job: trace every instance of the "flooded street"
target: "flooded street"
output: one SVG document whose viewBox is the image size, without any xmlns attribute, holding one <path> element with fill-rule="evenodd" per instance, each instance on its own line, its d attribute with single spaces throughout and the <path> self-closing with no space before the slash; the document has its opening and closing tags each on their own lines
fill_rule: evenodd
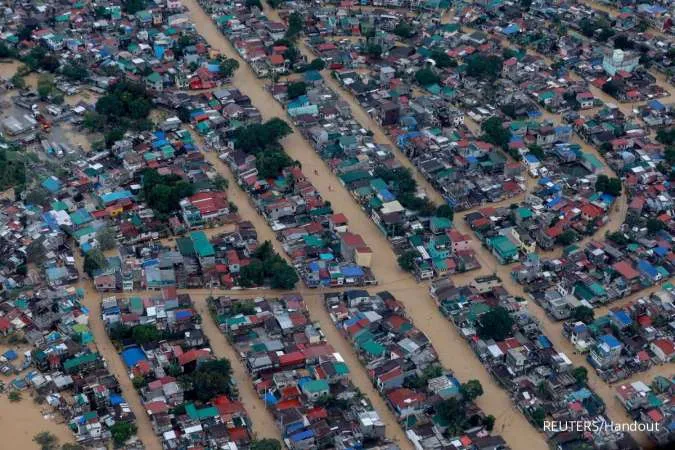
<svg viewBox="0 0 675 450">
<path fill-rule="evenodd" d="M 120 384 L 123 396 L 136 416 L 136 424 L 138 428 L 137 435 L 148 450 L 162 449 L 160 442 L 153 430 L 150 420 L 143 407 L 139 397 L 132 384 L 131 380 L 119 354 L 107 335 L 101 316 L 101 299 L 105 294 L 96 291 L 91 281 L 81 277 L 80 281 L 73 287 L 83 289 L 85 293 L 83 303 L 89 310 L 89 326 L 95 339 L 95 349 L 103 356 L 107 363 L 108 370 L 115 375 Z M 80 273 L 82 273 L 83 258 L 79 255 L 79 251 L 75 251 L 75 256 Z"/>
<path fill-rule="evenodd" d="M 48 405 L 39 405 L 34 402 L 27 391 L 23 391 L 21 402 L 10 403 L 6 394 L 0 394 L 0 434 L 11 439 L 11 445 L 7 443 L 7 446 L 0 445 L 1 448 L 24 449 L 35 449 L 39 448 L 37 444 L 33 442 L 33 437 L 43 431 L 50 432 L 58 438 L 59 444 L 74 443 L 73 435 L 65 423 L 56 423 L 57 414 L 52 417 L 44 417 L 40 410 L 47 411 L 51 409 Z M 0 376 L 3 381 L 10 381 Z"/>
<path fill-rule="evenodd" d="M 507 393 L 496 385 L 470 349 L 442 316 L 427 294 L 427 286 L 416 282 L 411 275 L 400 270 L 393 252 L 385 237 L 328 169 L 313 149 L 294 128 L 294 133 L 283 141 L 288 154 L 301 162 L 305 173 L 326 199 L 330 201 L 335 211 L 343 212 L 350 219 L 350 228 L 353 232 L 361 234 L 370 247 L 376 249 L 373 255 L 372 269 L 382 289 L 387 289 L 407 306 L 407 313 L 420 329 L 430 338 L 439 354 L 441 364 L 454 371 L 461 380 L 480 379 L 485 392 L 478 400 L 479 406 L 497 418 L 495 430 L 503 436 L 512 448 L 547 449 L 543 436 L 538 433 L 514 407 Z M 248 66 L 238 55 L 204 12 L 194 0 L 183 0 L 183 4 L 189 9 L 198 30 L 213 47 L 240 62 L 240 68 L 233 78 L 234 85 L 251 98 L 253 105 L 260 109 L 264 119 L 279 117 L 289 121 L 284 109 L 264 90 L 264 81 L 257 79 Z M 352 371 L 351 379 L 374 403 L 383 419 L 387 423 L 388 435 L 395 433 L 402 437 L 403 433 L 400 427 L 392 423 L 393 417 L 381 402 L 350 346 L 336 333 L 318 298 L 314 296 L 307 299 L 313 320 L 319 320 L 335 348 L 343 354 Z M 494 259 L 481 258 L 481 263 L 485 266 L 483 270 L 492 273 L 495 266 Z M 254 222 L 262 241 L 269 229 L 265 223 Z M 245 213 L 242 203 L 233 198 L 240 208 L 242 218 L 252 220 Z M 467 280 L 478 274 L 474 272 L 461 278 Z M 408 443 L 404 440 L 401 444 L 407 447 Z"/>
</svg>

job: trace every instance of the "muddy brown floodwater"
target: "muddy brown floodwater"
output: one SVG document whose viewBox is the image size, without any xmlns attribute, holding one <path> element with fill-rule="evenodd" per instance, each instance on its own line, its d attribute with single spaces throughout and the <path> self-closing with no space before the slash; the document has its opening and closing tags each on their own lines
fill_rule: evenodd
<svg viewBox="0 0 675 450">
<path fill-rule="evenodd" d="M 382 288 L 388 290 L 406 304 L 408 314 L 416 324 L 431 340 L 438 352 L 441 364 L 453 370 L 461 380 L 479 379 L 484 388 L 485 394 L 477 401 L 480 407 L 497 418 L 496 431 L 502 434 L 512 448 L 546 449 L 543 436 L 536 431 L 515 408 L 506 393 L 496 385 L 469 348 L 441 315 L 427 294 L 427 285 L 417 283 L 412 276 L 401 271 L 396 262 L 396 258 L 387 240 L 320 159 L 313 149 L 294 128 L 294 133 L 282 142 L 288 154 L 302 163 L 303 170 L 325 199 L 330 201 L 335 211 L 343 212 L 349 218 L 351 231 L 361 234 L 374 251 L 372 269 Z M 290 122 L 283 108 L 265 91 L 263 81 L 259 80 L 229 44 L 210 19 L 194 0 L 183 0 L 183 4 L 189 9 L 197 29 L 205 38 L 211 46 L 240 61 L 240 67 L 233 79 L 233 84 L 251 98 L 252 103 L 260 110 L 264 118 L 280 117 Z M 334 329 L 317 297 L 313 295 L 308 302 L 314 320 L 319 320 L 334 346 L 346 357 L 352 371 L 352 381 L 368 395 L 387 424 L 388 435 L 403 436 L 401 428 L 392 422 L 392 416 L 388 409 L 378 404 L 379 400 L 365 372 L 356 361 L 354 352 L 339 335 L 330 336 Z M 488 272 L 493 272 L 494 260 L 480 261 Z M 410 444 L 402 438 L 397 439 L 400 445 L 410 449 Z M 255 223 L 259 233 L 268 225 Z"/>
<path fill-rule="evenodd" d="M 22 391 L 22 400 L 18 402 L 10 402 L 8 398 L 8 387 L 4 393 L 0 394 L 0 435 L 11 437 L 12 448 L 21 449 L 37 448 L 38 446 L 32 440 L 35 435 L 43 431 L 50 432 L 58 438 L 60 444 L 73 442 L 73 435 L 65 423 L 59 423 L 60 418 L 58 414 L 51 414 L 51 407 L 46 404 L 39 405 L 34 402 L 28 391 Z M 19 355 L 19 359 L 13 363 L 16 367 L 23 362 L 23 352 L 31 349 L 27 344 L 20 345 L 0 344 L 0 354 L 10 349 L 15 350 Z M 7 386 L 17 375 L 9 376 L 0 375 L 0 381 Z M 5 447 L 0 443 L 0 448 L 11 448 Z"/>
<path fill-rule="evenodd" d="M 155 434 L 149 418 L 142 404 L 139 396 L 133 386 L 131 380 L 119 354 L 106 333 L 104 325 L 101 319 L 101 301 L 103 294 L 95 290 L 92 282 L 82 276 L 74 288 L 81 288 L 84 292 L 83 304 L 89 309 L 89 327 L 95 339 L 95 348 L 106 360 L 108 369 L 118 379 L 123 396 L 136 416 L 137 435 L 148 450 L 162 449 L 159 439 Z M 83 260 L 78 251 L 74 252 L 78 268 L 83 275 Z"/>
</svg>

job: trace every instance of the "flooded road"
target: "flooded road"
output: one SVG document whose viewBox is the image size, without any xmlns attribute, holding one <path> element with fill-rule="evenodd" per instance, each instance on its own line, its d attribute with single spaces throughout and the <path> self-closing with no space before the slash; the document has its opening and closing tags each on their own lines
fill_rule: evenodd
<svg viewBox="0 0 675 450">
<path fill-rule="evenodd" d="M 126 367 L 116 349 L 107 335 L 101 316 L 101 300 L 104 294 L 96 291 L 92 282 L 81 277 L 80 281 L 73 287 L 83 289 L 85 293 L 83 303 L 89 310 L 89 327 L 95 339 L 95 348 L 106 360 L 108 370 L 115 375 L 120 385 L 124 399 L 126 400 L 136 417 L 137 435 L 148 450 L 162 449 L 159 439 L 154 432 L 149 418 L 144 409 L 139 396 L 133 386 Z M 78 269 L 82 275 L 83 258 L 79 255 L 79 251 L 74 251 Z"/>
<path fill-rule="evenodd" d="M 14 448 L 25 449 L 39 447 L 32 440 L 35 435 L 43 431 L 49 432 L 56 436 L 61 444 L 74 442 L 73 435 L 58 413 L 54 414 L 50 413 L 52 409 L 47 403 L 40 405 L 35 403 L 29 391 L 21 392 L 22 400 L 18 402 L 10 402 L 7 395 L 11 390 L 7 387 L 11 381 L 18 376 L 25 376 L 28 370 L 18 375 L 5 376 L 0 374 L 0 382 L 4 383 L 6 387 L 5 393 L 0 394 L 0 435 L 5 436 L 11 436 Z M 15 351 L 20 357 L 12 363 L 15 367 L 20 366 L 24 359 L 23 353 L 30 350 L 31 346 L 27 344 L 0 344 L 0 355 L 10 349 Z"/>
<path fill-rule="evenodd" d="M 334 209 L 343 213 L 349 218 L 351 231 L 362 235 L 370 247 L 377 250 L 373 253 L 372 269 L 382 288 L 388 290 L 407 306 L 407 313 L 415 323 L 431 340 L 439 354 L 439 359 L 444 366 L 453 370 L 461 380 L 479 379 L 486 393 L 476 401 L 480 407 L 497 418 L 495 430 L 503 436 L 512 448 L 547 449 L 542 435 L 537 432 L 514 407 L 507 393 L 496 385 L 470 349 L 442 316 L 428 296 L 426 284 L 418 284 L 411 275 L 400 270 L 388 241 L 332 173 L 295 128 L 294 133 L 282 142 L 288 154 L 302 163 L 303 170 L 325 199 L 330 201 Z M 194 0 L 183 0 L 183 4 L 189 9 L 197 29 L 213 47 L 240 62 L 240 67 L 233 79 L 233 84 L 251 98 L 253 105 L 260 109 L 264 119 L 279 117 L 290 122 L 284 110 L 264 89 L 263 81 L 256 78 L 247 64 L 238 55 L 204 12 Z M 350 346 L 336 333 L 335 338 L 331 337 L 331 344 L 344 355 L 352 371 L 352 381 L 368 395 L 387 425 L 388 435 L 395 433 L 403 438 L 403 431 L 396 425 L 391 425 L 393 418 L 388 409 L 378 404 L 380 400 Z M 335 330 L 318 298 L 307 298 L 313 320 L 319 320 L 326 333 Z M 485 265 L 484 270 L 491 272 L 495 266 L 494 259 L 480 261 Z M 268 230 L 267 224 L 255 224 L 261 239 L 266 239 L 261 231 Z M 243 213 L 243 203 L 235 201 L 243 218 L 252 220 Z M 401 441 L 401 445 L 409 449 L 408 441 Z M 464 277 L 467 281 L 475 273 Z"/>
</svg>

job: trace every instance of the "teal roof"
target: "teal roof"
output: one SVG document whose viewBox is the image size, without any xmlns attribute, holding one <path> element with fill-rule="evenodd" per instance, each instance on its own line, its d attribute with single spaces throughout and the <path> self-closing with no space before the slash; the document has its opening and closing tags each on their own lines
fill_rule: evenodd
<svg viewBox="0 0 675 450">
<path fill-rule="evenodd" d="M 193 242 L 194 247 L 199 257 L 206 257 L 215 256 L 215 251 L 212 245 L 209 241 L 207 235 L 202 231 L 191 232 L 190 236 Z"/>
<path fill-rule="evenodd" d="M 71 370 L 78 369 L 82 365 L 91 363 L 95 361 L 99 358 L 99 354 L 95 352 L 93 353 L 87 353 L 83 355 L 73 358 L 66 360 L 63 364 L 64 369 L 67 373 Z"/>
<path fill-rule="evenodd" d="M 302 385 L 302 389 L 306 392 L 312 393 L 316 393 L 329 390 L 329 386 L 327 381 L 322 379 L 323 380 L 314 380 L 308 381 Z"/>
<path fill-rule="evenodd" d="M 73 223 L 77 226 L 82 225 L 94 219 L 87 210 L 83 209 L 79 209 L 70 215 L 70 217 Z"/>
</svg>

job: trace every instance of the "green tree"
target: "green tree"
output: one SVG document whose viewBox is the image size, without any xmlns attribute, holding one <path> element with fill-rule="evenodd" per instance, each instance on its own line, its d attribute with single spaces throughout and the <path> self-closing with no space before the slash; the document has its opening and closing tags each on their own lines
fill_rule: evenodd
<svg viewBox="0 0 675 450">
<path fill-rule="evenodd" d="M 494 116 L 491 117 L 481 124 L 481 128 L 484 133 L 482 139 L 488 142 L 501 147 L 506 148 L 511 138 L 511 132 L 503 126 L 503 121 L 498 117 Z"/>
<path fill-rule="evenodd" d="M 476 53 L 467 58 L 466 57 L 467 67 L 466 74 L 470 76 L 482 79 L 496 79 L 501 73 L 503 60 L 499 57 L 494 55 L 485 55 L 480 53 Z"/>
<path fill-rule="evenodd" d="M 274 289 L 285 289 L 289 290 L 294 288 L 299 279 L 294 268 L 289 265 L 285 260 L 274 264 L 273 267 L 273 273 L 271 279 L 271 287 Z"/>
<path fill-rule="evenodd" d="M 496 306 L 480 316 L 478 319 L 477 333 L 483 339 L 493 339 L 496 341 L 501 341 L 511 336 L 514 322 L 511 316 L 507 310 L 500 306 Z"/>
<path fill-rule="evenodd" d="M 530 413 L 531 418 L 534 424 L 536 424 L 539 428 L 543 427 L 546 414 L 543 408 L 539 407 L 533 409 Z"/>
<path fill-rule="evenodd" d="M 633 49 L 634 45 L 633 41 L 626 35 L 624 34 L 619 34 L 621 35 L 617 35 L 614 39 L 614 48 L 617 49 L 628 50 Z"/>
<path fill-rule="evenodd" d="M 303 17 L 299 12 L 295 11 L 289 15 L 288 22 L 288 27 L 286 33 L 286 37 L 290 39 L 294 39 L 302 32 L 303 26 Z"/>
<path fill-rule="evenodd" d="M 446 218 L 452 221 L 454 217 L 454 212 L 453 208 L 446 204 L 441 204 L 436 210 L 435 216 L 440 217 Z"/>
<path fill-rule="evenodd" d="M 37 86 L 38 94 L 41 99 L 45 99 L 51 94 L 54 89 L 54 85 L 53 78 L 49 75 L 45 74 L 39 76 Z"/>
<path fill-rule="evenodd" d="M 85 450 L 85 449 L 82 445 L 78 444 L 69 443 L 65 443 L 61 445 L 61 450 Z"/>
<path fill-rule="evenodd" d="M 366 51 L 366 52 L 370 57 L 375 58 L 380 58 L 381 55 L 383 51 L 381 45 L 377 44 L 372 44 L 372 43 L 367 46 Z"/>
<path fill-rule="evenodd" d="M 273 178 L 278 176 L 284 168 L 291 166 L 293 164 L 293 160 L 285 153 L 279 150 L 269 150 L 257 155 L 256 160 L 256 167 L 260 176 L 264 178 Z"/>
<path fill-rule="evenodd" d="M 116 247 L 117 243 L 116 239 L 117 235 L 116 231 L 112 227 L 106 226 L 98 230 L 96 234 L 96 238 L 98 242 L 100 248 L 105 251 L 110 250 Z"/>
<path fill-rule="evenodd" d="M 135 14 L 140 11 L 144 10 L 146 7 L 146 0 L 122 0 L 122 10 L 131 15 Z"/>
<path fill-rule="evenodd" d="M 410 38 L 415 35 L 415 31 L 404 19 L 398 22 L 393 31 L 393 33 L 402 38 Z"/>
<path fill-rule="evenodd" d="M 414 271 L 415 267 L 415 260 L 419 255 L 417 251 L 413 250 L 409 250 L 399 256 L 397 260 L 400 267 L 404 270 L 408 272 Z"/>
<path fill-rule="evenodd" d="M 649 233 L 652 234 L 656 233 L 661 230 L 665 228 L 665 227 L 664 223 L 660 220 L 655 218 L 649 218 L 647 221 L 646 226 Z"/>
<path fill-rule="evenodd" d="M 305 83 L 301 81 L 297 82 L 289 83 L 287 90 L 287 94 L 289 99 L 294 99 L 302 95 L 306 94 L 307 87 Z"/>
<path fill-rule="evenodd" d="M 465 400 L 472 402 L 477 398 L 483 394 L 483 389 L 481 384 L 479 380 L 473 379 L 461 384 L 460 392 Z"/>
<path fill-rule="evenodd" d="M 427 86 L 432 85 L 438 83 L 440 79 L 436 73 L 430 68 L 422 68 L 415 73 L 415 78 L 416 82 L 422 86 Z"/>
<path fill-rule="evenodd" d="M 572 376 L 574 377 L 578 384 L 582 385 L 586 385 L 588 380 L 588 372 L 586 368 L 582 366 L 578 366 L 580 367 L 575 367 L 572 371 Z"/>
<path fill-rule="evenodd" d="M 24 78 L 25 77 L 21 76 L 18 72 L 14 74 L 10 80 L 14 87 L 21 90 L 26 88 L 26 83 Z"/>
<path fill-rule="evenodd" d="M 440 402 L 435 408 L 437 415 L 448 424 L 449 433 L 452 435 L 457 434 L 462 431 L 466 422 L 466 412 L 463 404 L 453 397 Z"/>
<path fill-rule="evenodd" d="M 555 241 L 557 244 L 565 246 L 569 245 L 575 242 L 578 238 L 577 234 L 572 230 L 570 229 L 565 231 L 558 236 L 557 237 Z"/>
<path fill-rule="evenodd" d="M 151 342 L 156 342 L 162 339 L 162 332 L 156 328 L 154 324 L 141 324 L 143 325 L 138 325 L 132 328 L 132 338 L 134 342 L 138 345 L 144 345 Z"/>
<path fill-rule="evenodd" d="M 225 359 L 219 359 L 217 360 L 212 360 L 201 363 L 193 373 L 189 375 L 189 379 L 197 399 L 204 402 L 210 400 L 219 395 L 232 395 L 231 373 L 232 373 L 230 362 Z"/>
<path fill-rule="evenodd" d="M 245 4 L 249 9 L 255 7 L 256 7 L 260 10 L 262 10 L 262 5 L 260 0 L 246 0 L 245 3 Z"/>
<path fill-rule="evenodd" d="M 137 429 L 136 425 L 132 423 L 119 421 L 115 423 L 110 429 L 112 435 L 113 441 L 116 446 L 121 446 L 125 443 L 136 433 Z"/>
<path fill-rule="evenodd" d="M 259 440 L 255 440 L 251 443 L 250 450 L 281 450 L 281 444 L 278 440 L 274 439 L 263 439 Z"/>
<path fill-rule="evenodd" d="M 75 81 L 84 81 L 89 75 L 87 68 L 79 63 L 65 64 L 62 69 L 62 73 L 65 77 Z"/>
<path fill-rule="evenodd" d="M 594 320 L 594 309 L 582 305 L 575 307 L 572 311 L 572 318 L 576 321 L 581 321 L 587 324 L 590 323 Z"/>
<path fill-rule="evenodd" d="M 618 83 L 618 82 L 613 79 L 604 84 L 602 87 L 602 90 L 609 95 L 616 98 L 617 97 L 620 90 L 621 89 Z"/>
<path fill-rule="evenodd" d="M 446 52 L 440 49 L 433 49 L 429 57 L 435 61 L 436 67 L 441 68 L 455 67 L 458 65 L 456 60 L 448 56 Z"/>
<path fill-rule="evenodd" d="M 483 426 L 489 431 L 492 431 L 494 427 L 495 420 L 496 420 L 494 416 L 493 415 L 489 415 L 487 416 L 486 416 L 483 422 Z"/>
<path fill-rule="evenodd" d="M 540 160 L 542 160 L 545 158 L 545 154 L 543 150 L 539 145 L 533 144 L 529 146 L 528 147 L 529 152 L 535 156 Z"/>
<path fill-rule="evenodd" d="M 231 78 L 239 67 L 239 63 L 236 59 L 232 58 L 224 58 L 220 63 L 220 74 L 225 78 Z"/>
<path fill-rule="evenodd" d="M 85 255 L 83 268 L 85 272 L 92 276 L 94 272 L 98 270 L 103 269 L 107 267 L 107 260 L 102 252 L 98 249 L 94 249 L 89 252 Z"/>
<path fill-rule="evenodd" d="M 46 431 L 42 431 L 33 437 L 33 441 L 39 446 L 41 450 L 56 450 L 58 447 L 58 439 L 55 435 L 51 433 Z"/>
<path fill-rule="evenodd" d="M 326 64 L 324 60 L 320 58 L 314 58 L 316 59 L 312 60 L 309 66 L 310 69 L 319 71 L 323 70 L 326 66 Z"/>
<path fill-rule="evenodd" d="M 253 259 L 245 266 L 241 267 L 239 275 L 240 283 L 243 287 L 249 287 L 260 286 L 264 284 L 264 270 L 262 261 L 258 259 Z"/>
</svg>

